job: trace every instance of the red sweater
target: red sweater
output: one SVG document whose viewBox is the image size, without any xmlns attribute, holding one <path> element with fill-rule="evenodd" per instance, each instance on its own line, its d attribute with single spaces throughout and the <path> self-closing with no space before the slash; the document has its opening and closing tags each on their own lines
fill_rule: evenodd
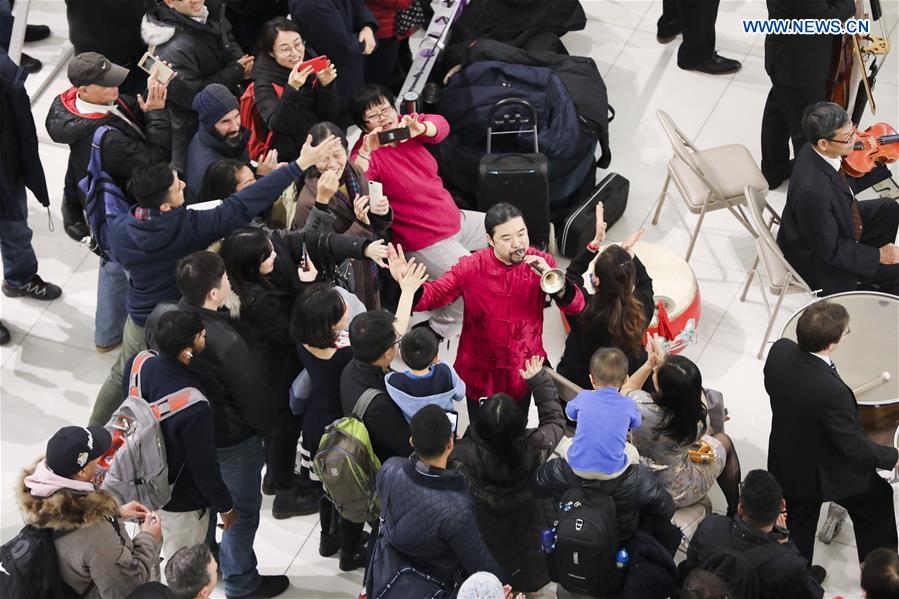
<svg viewBox="0 0 899 599">
<path fill-rule="evenodd" d="M 382 147 L 373 152 L 366 175 L 369 180 L 380 182 L 393 210 L 393 221 L 391 228 L 394 242 L 402 245 L 405 251 L 416 251 L 455 235 L 461 229 L 461 213 L 439 176 L 437 162 L 423 144 L 440 142 L 449 134 L 449 125 L 443 117 L 438 115 L 420 115 L 422 121 L 434 123 L 437 128 L 437 135 L 432 138 L 421 135 L 395 147 Z M 355 159 L 362 142 L 361 137 L 352 150 L 351 159 Z"/>
<path fill-rule="evenodd" d="M 391 38 L 395 36 L 394 26 L 395 16 L 398 11 L 408 9 L 413 0 L 366 0 L 366 4 L 378 21 L 378 30 L 375 34 L 376 39 Z"/>
<path fill-rule="evenodd" d="M 528 393 L 528 386 L 519 373 L 527 358 L 535 355 L 546 356 L 542 341 L 545 294 L 539 287 L 540 277 L 525 263 L 509 266 L 496 259 L 493 248 L 487 247 L 463 258 L 438 280 L 424 284 L 422 297 L 414 307 L 414 311 L 426 311 L 446 305 L 460 297 L 464 299 L 464 315 L 455 368 L 467 387 L 466 397 L 474 400 L 498 392 L 505 392 L 517 401 Z M 574 292 L 565 305 L 558 301 L 560 309 L 567 314 L 575 314 L 584 310 L 585 298 L 577 285 L 570 285 Z M 542 256 L 553 268 L 557 265 L 551 255 L 531 247 L 526 254 Z"/>
</svg>

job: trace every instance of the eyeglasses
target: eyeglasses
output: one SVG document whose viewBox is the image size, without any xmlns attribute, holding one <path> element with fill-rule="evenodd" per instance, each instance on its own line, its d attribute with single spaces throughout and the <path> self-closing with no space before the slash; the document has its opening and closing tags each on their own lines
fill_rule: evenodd
<svg viewBox="0 0 899 599">
<path fill-rule="evenodd" d="M 846 144 L 855 138 L 857 131 L 853 129 L 847 138 L 843 139 L 827 138 L 827 140 L 833 142 L 842 144 Z"/>
<path fill-rule="evenodd" d="M 302 40 L 299 40 L 291 46 L 287 46 L 285 45 L 274 48 L 274 53 L 280 55 L 285 56 L 283 55 L 298 54 L 304 51 L 305 46 Z"/>
<path fill-rule="evenodd" d="M 389 117 L 394 109 L 390 106 L 386 106 L 376 113 L 367 115 L 364 116 L 365 121 L 369 123 L 374 122 Z"/>
</svg>

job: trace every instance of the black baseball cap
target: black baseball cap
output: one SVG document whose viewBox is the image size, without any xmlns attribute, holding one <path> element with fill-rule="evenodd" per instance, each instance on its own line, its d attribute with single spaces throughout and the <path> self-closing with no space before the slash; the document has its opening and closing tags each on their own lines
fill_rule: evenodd
<svg viewBox="0 0 899 599">
<path fill-rule="evenodd" d="M 128 69 L 115 64 L 99 53 L 93 52 L 84 52 L 75 56 L 68 64 L 67 75 L 73 86 L 77 87 L 94 84 L 105 87 L 118 87 L 123 83 L 129 73 Z"/>
<path fill-rule="evenodd" d="M 102 426 L 81 427 L 77 426 L 69 426 L 61 429 L 48 441 L 46 449 L 46 463 L 50 470 L 61 477 L 70 477 L 81 470 L 87 463 L 96 459 L 108 451 L 112 441 L 110 433 Z"/>
</svg>

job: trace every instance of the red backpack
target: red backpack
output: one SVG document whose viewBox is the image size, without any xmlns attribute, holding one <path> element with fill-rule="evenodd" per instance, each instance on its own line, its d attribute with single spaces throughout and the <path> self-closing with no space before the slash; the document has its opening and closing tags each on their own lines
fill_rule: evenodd
<svg viewBox="0 0 899 599">
<path fill-rule="evenodd" d="M 255 84 L 251 83 L 239 99 L 239 111 L 242 125 L 248 129 L 250 133 L 247 147 L 250 158 L 255 160 L 268 152 L 271 140 L 272 132 L 268 130 L 267 125 L 261 117 L 255 107 L 254 88 Z M 280 99 L 285 87 L 275 84 L 271 84 Z"/>
</svg>

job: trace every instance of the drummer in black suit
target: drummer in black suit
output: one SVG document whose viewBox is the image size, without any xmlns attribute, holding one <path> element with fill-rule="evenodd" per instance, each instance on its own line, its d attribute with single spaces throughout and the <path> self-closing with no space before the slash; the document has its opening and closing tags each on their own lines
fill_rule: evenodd
<svg viewBox="0 0 899 599">
<path fill-rule="evenodd" d="M 765 67 L 772 84 L 764 107 L 761 137 L 762 157 L 761 170 L 772 190 L 790 177 L 791 166 L 789 144 L 792 139 L 793 155 L 797 157 L 806 140 L 801 127 L 802 113 L 808 105 L 827 99 L 826 89 L 834 46 L 838 36 L 824 34 L 810 35 L 780 35 L 768 34 L 765 40 Z M 767 0 L 768 19 L 837 18 L 843 21 L 857 13 L 856 0 Z"/>
<path fill-rule="evenodd" d="M 799 152 L 790 182 L 777 241 L 787 260 L 811 287 L 825 295 L 859 289 L 879 291 L 899 295 L 899 248 L 895 244 L 899 222 L 899 204 L 892 200 L 880 199 L 858 202 L 855 193 L 883 176 L 875 171 L 858 179 L 847 178 L 840 169 L 842 158 L 850 153 L 857 138 L 848 114 L 837 104 L 821 102 L 807 108 L 803 120 L 803 129 L 810 142 Z"/>
<path fill-rule="evenodd" d="M 892 486 L 876 473 L 876 468 L 887 470 L 895 467 L 899 458 L 896 448 L 877 445 L 868 438 L 862 428 L 854 394 L 840 377 L 830 357 L 844 336 L 849 334 L 849 315 L 842 305 L 822 300 L 806 308 L 797 322 L 797 343 L 783 338 L 773 344 L 764 367 L 764 385 L 770 397 L 772 420 L 768 451 L 768 469 L 783 487 L 790 536 L 802 554 L 812 563 L 815 534 L 822 502 L 833 501 L 846 508 L 853 523 L 859 563 L 873 548 L 884 547 L 897 551 L 897 537 Z"/>
</svg>

